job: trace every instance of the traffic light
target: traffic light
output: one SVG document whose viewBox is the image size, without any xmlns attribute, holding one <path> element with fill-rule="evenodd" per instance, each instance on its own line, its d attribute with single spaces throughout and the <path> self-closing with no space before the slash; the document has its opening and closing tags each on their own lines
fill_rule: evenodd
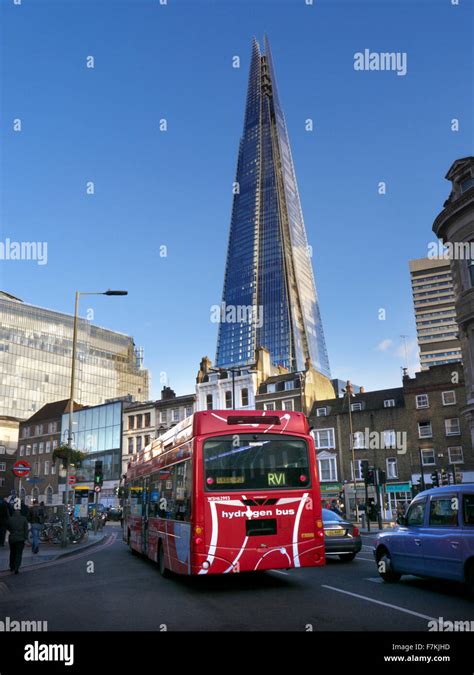
<svg viewBox="0 0 474 675">
<path fill-rule="evenodd" d="M 449 477 L 447 472 L 445 468 L 442 468 L 441 471 L 441 485 L 448 485 L 449 483 Z"/>
<path fill-rule="evenodd" d="M 431 481 L 433 486 L 435 487 L 439 487 L 439 478 L 438 471 L 436 470 L 431 473 Z"/>
<path fill-rule="evenodd" d="M 366 483 L 368 482 L 369 462 L 366 460 L 362 460 L 361 465 L 361 471 L 364 482 Z"/>
<path fill-rule="evenodd" d="M 379 485 L 382 485 L 386 484 L 386 472 L 382 470 L 379 470 L 378 477 L 378 481 Z"/>
<path fill-rule="evenodd" d="M 94 486 L 102 486 L 103 482 L 103 462 L 100 460 L 96 460 L 95 462 L 94 479 Z"/>
<path fill-rule="evenodd" d="M 368 485 L 375 485 L 375 469 L 371 468 L 370 468 L 367 473 L 367 481 L 366 481 Z"/>
<path fill-rule="evenodd" d="M 417 480 L 415 485 L 413 485 L 413 495 L 415 495 L 419 493 L 420 492 L 424 491 L 426 486 L 424 485 L 424 481 L 422 476 L 420 476 Z"/>
</svg>

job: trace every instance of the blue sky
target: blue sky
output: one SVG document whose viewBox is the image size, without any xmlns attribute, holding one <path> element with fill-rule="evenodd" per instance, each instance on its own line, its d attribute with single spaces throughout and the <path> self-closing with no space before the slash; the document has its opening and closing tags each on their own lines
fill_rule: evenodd
<svg viewBox="0 0 474 675">
<path fill-rule="evenodd" d="M 411 367 L 416 365 L 415 329 L 407 260 L 426 255 L 433 221 L 450 191 L 444 176 L 454 159 L 472 154 L 472 7 L 464 0 L 456 7 L 448 0 L 361 1 L 317 0 L 309 7 L 304 0 L 191 1 L 129 0 L 22 0 L 21 6 L 2 0 L 2 88 L 1 119 L 3 142 L 0 240 L 48 241 L 48 263 L 1 261 L 0 287 L 28 302 L 63 311 L 72 311 L 75 290 L 128 289 L 128 298 L 84 298 L 81 310 L 94 309 L 94 323 L 133 335 L 137 344 L 145 348 L 145 365 L 152 371 L 153 395 L 158 396 L 163 378 L 180 394 L 191 391 L 201 356 L 215 357 L 217 326 L 210 322 L 210 305 L 220 303 L 238 144 L 242 128 L 252 36 L 269 35 L 282 105 L 285 111 L 309 242 L 313 247 L 313 261 L 332 373 L 371 389 L 398 386 L 405 359 L 400 334 L 408 335 Z M 354 71 L 355 51 L 407 52 L 408 73 Z M 378 195 L 378 181 L 386 181 L 387 195 Z M 95 195 L 86 194 L 86 182 L 94 181 Z M 14 118 L 22 121 L 22 132 L 13 131 Z M 314 121 L 314 132 L 304 130 L 308 117 Z M 460 131 L 451 131 L 451 119 L 459 119 Z M 233 56 L 240 56 L 241 68 L 232 68 Z M 94 56 L 94 69 L 86 68 L 87 56 Z M 161 118 L 167 119 L 167 132 L 159 131 Z M 387 312 L 385 321 L 378 320 L 381 307 Z M 167 257 L 160 256 L 160 246 L 167 246 Z"/>
</svg>

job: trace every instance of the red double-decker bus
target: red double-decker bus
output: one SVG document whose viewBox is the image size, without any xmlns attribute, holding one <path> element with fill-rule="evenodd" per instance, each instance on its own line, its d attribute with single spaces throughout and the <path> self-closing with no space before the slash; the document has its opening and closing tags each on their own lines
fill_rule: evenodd
<svg viewBox="0 0 474 675">
<path fill-rule="evenodd" d="M 256 411 L 210 410 L 195 413 L 155 440 L 130 462 L 126 477 L 124 515 L 124 539 L 132 551 L 142 553 L 158 563 L 160 572 L 165 576 L 170 572 L 198 575 L 318 566 L 325 564 L 323 525 L 315 449 L 306 418 L 302 413 L 285 411 Z"/>
</svg>

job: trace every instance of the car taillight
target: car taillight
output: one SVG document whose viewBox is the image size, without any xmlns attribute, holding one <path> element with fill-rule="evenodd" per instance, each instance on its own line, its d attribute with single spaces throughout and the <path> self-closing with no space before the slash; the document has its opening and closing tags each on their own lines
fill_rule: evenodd
<svg viewBox="0 0 474 675">
<path fill-rule="evenodd" d="M 360 532 L 358 528 L 359 527 L 354 526 L 353 529 L 353 533 L 352 531 L 353 536 L 359 536 Z"/>
</svg>

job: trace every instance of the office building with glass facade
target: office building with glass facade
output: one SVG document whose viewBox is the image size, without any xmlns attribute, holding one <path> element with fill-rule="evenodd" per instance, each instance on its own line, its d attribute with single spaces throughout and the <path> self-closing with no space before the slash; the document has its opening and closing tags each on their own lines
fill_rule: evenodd
<svg viewBox="0 0 474 675">
<path fill-rule="evenodd" d="M 72 447 L 86 453 L 86 457 L 75 470 L 75 491 L 84 488 L 93 489 L 94 470 L 96 461 L 102 461 L 103 481 L 102 491 L 99 496 L 99 501 L 105 505 L 112 505 L 116 500 L 116 490 L 119 485 L 122 473 L 122 423 L 123 401 L 116 401 L 102 405 L 84 408 L 73 412 L 72 437 Z M 67 443 L 69 424 L 69 414 L 65 412 L 62 416 L 61 429 L 61 439 L 63 444 Z M 61 486 L 60 479 L 59 491 L 64 491 L 65 480 Z"/>
<path fill-rule="evenodd" d="M 47 403 L 68 398 L 70 394 L 73 324 L 73 316 L 27 304 L 9 294 L 0 292 L 0 415 L 13 416 L 20 419 L 27 419 Z M 78 323 L 75 400 L 84 405 L 98 405 L 109 399 L 129 394 L 139 401 L 148 399 L 149 380 L 148 371 L 141 366 L 141 355 L 137 350 L 130 336 L 96 326 L 81 317 Z"/>
<path fill-rule="evenodd" d="M 221 304 L 216 363 L 218 368 L 253 364 L 257 348 L 264 347 L 269 351 L 272 363 L 292 371 L 303 371 L 309 363 L 324 376 L 331 377 L 314 278 L 284 115 L 280 104 L 269 45 L 265 38 L 265 54 L 261 53 L 257 40 L 253 42 L 244 127 L 239 149 L 223 295 Z"/>
<path fill-rule="evenodd" d="M 18 442 L 19 426 L 19 420 L 12 417 L 0 416 L 0 497 L 7 497 L 11 495 L 14 488 L 14 481 L 13 466 L 17 458 L 16 454 Z"/>
</svg>

